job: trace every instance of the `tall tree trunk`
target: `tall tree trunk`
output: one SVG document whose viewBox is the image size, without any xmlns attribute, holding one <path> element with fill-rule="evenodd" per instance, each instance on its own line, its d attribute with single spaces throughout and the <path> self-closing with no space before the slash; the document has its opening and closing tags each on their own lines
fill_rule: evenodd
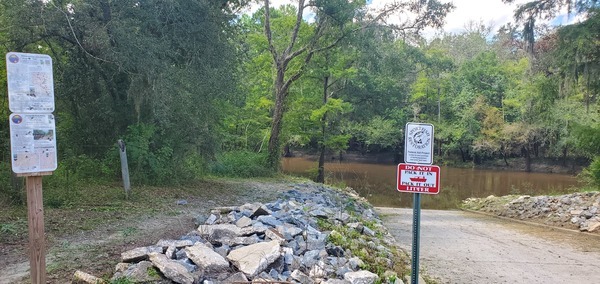
<svg viewBox="0 0 600 284">
<path fill-rule="evenodd" d="M 277 75 L 275 83 L 275 108 L 273 112 L 271 131 L 268 146 L 268 158 L 267 162 L 269 167 L 275 171 L 279 171 L 280 165 L 280 142 L 279 138 L 282 127 L 282 121 L 284 110 L 284 101 L 288 91 L 283 89 L 284 85 L 284 72 L 282 67 L 281 69 L 278 63 L 277 71 Z"/>
<path fill-rule="evenodd" d="M 286 143 L 285 147 L 284 148 L 284 157 L 292 157 L 293 155 L 293 154 L 291 150 L 290 145 Z"/>
<path fill-rule="evenodd" d="M 273 42 L 271 29 L 269 0 L 264 0 L 265 16 L 265 22 L 264 29 L 268 42 L 270 52 L 273 58 L 273 63 L 276 69 L 277 74 L 274 80 L 275 109 L 273 111 L 271 130 L 268 147 L 267 166 L 276 171 L 280 171 L 280 160 L 281 156 L 280 145 L 280 134 L 282 127 L 282 120 L 285 109 L 285 101 L 291 84 L 302 76 L 303 72 L 313 55 L 313 51 L 305 52 L 308 48 L 302 48 L 294 52 L 292 50 L 297 41 L 298 34 L 302 20 L 302 15 L 304 7 L 304 0 L 298 0 L 298 6 L 297 17 L 288 46 L 281 52 L 277 51 Z M 306 53 L 303 64 L 298 72 L 289 76 L 286 80 L 286 71 L 290 60 Z"/>
<path fill-rule="evenodd" d="M 325 143 L 326 135 L 326 131 L 327 111 L 323 115 L 321 122 L 321 130 L 322 134 L 321 138 L 321 142 L 319 146 L 320 150 L 318 165 L 318 174 L 316 180 L 316 182 L 324 183 L 324 167 L 326 147 Z M 329 76 L 324 76 L 323 93 L 323 104 L 326 105 L 328 98 L 328 94 Z"/>
<path fill-rule="evenodd" d="M 531 163 L 532 163 L 531 159 L 531 155 L 529 150 L 525 147 L 523 147 L 523 153 L 525 157 L 525 167 L 526 172 L 531 172 Z"/>
<path fill-rule="evenodd" d="M 439 72 L 438 74 L 438 78 L 437 95 L 437 115 L 438 125 L 441 121 L 441 89 L 439 85 Z"/>
<path fill-rule="evenodd" d="M 462 147 L 463 146 L 459 146 L 459 148 L 461 155 L 462 161 L 464 164 L 467 160 L 466 154 Z"/>
</svg>

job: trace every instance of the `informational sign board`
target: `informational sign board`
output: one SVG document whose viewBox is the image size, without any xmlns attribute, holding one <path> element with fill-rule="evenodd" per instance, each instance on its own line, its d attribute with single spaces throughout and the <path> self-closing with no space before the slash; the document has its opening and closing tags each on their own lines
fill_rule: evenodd
<svg viewBox="0 0 600 284">
<path fill-rule="evenodd" d="M 8 87 L 9 109 L 14 113 L 51 113 L 55 110 L 54 97 L 54 91 L 52 61 L 50 55 L 10 52 L 6 54 L 7 76 Z"/>
<path fill-rule="evenodd" d="M 429 194 L 439 194 L 440 176 L 440 169 L 438 166 L 426 165 L 404 164 L 398 164 L 397 187 L 397 191 L 403 192 Z"/>
<path fill-rule="evenodd" d="M 426 164 L 431 165 L 433 161 L 434 128 L 432 124 L 418 123 L 407 123 L 405 131 L 405 146 L 404 159 L 405 163 L 414 164 Z"/>
<path fill-rule="evenodd" d="M 56 170 L 57 164 L 56 132 L 54 115 L 50 114 L 15 114 L 10 115 L 11 158 L 12 166 L 12 170 L 16 173 L 27 173 L 50 172 Z"/>
<path fill-rule="evenodd" d="M 31 283 L 36 284 L 46 283 L 46 255 L 43 213 L 42 180 L 42 175 L 50 175 L 57 167 L 57 153 L 55 119 L 52 113 L 55 109 L 52 61 L 50 56 L 43 54 L 36 54 L 8 52 L 6 58 L 9 110 L 14 113 L 9 116 L 12 170 L 19 176 L 26 176 L 25 180 L 27 196 L 29 239 L 29 252 Z"/>
</svg>

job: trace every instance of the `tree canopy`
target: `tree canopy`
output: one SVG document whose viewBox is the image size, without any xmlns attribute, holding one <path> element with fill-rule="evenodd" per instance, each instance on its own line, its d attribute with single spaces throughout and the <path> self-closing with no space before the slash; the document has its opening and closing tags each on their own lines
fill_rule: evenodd
<svg viewBox="0 0 600 284">
<path fill-rule="evenodd" d="M 600 155 L 594 141 L 598 140 L 598 96 L 600 89 L 600 19 L 597 1 L 536 0 L 517 7 L 516 22 L 531 30 L 523 31 L 511 23 L 492 34 L 492 28 L 472 23 L 466 31 L 424 39 L 421 33 L 425 27 L 440 28 L 453 5 L 442 1 L 394 1 L 376 10 L 364 1 L 334 1 L 302 0 L 274 8 L 271 1 L 147 0 L 79 0 L 75 1 L 7 0 L 0 2 L 0 43 L 5 51 L 44 53 L 53 57 L 60 166 L 54 178 L 67 180 L 78 179 L 112 180 L 118 177 L 117 138 L 126 140 L 134 182 L 149 184 L 171 183 L 205 176 L 211 169 L 231 169 L 226 163 L 260 167 L 255 173 L 275 172 L 282 156 L 301 150 L 318 156 L 316 180 L 325 181 L 323 164 L 326 155 L 341 157 L 347 152 L 386 153 L 401 161 L 403 150 L 403 128 L 408 121 L 433 123 L 436 127 L 435 149 L 442 164 L 478 163 L 498 159 L 509 165 L 512 158 L 524 158 L 528 164 L 535 158 L 559 159 L 565 162 L 590 162 Z M 545 32 L 527 36 L 538 20 L 552 18 L 564 10 L 586 16 L 572 25 L 548 27 Z M 1 156 L 9 160 L 8 125 L 0 126 L 5 135 L 0 141 Z M 5 70 L 1 71 L 2 89 L 6 92 Z M 7 119 L 9 112 L 6 106 L 1 113 Z"/>
</svg>

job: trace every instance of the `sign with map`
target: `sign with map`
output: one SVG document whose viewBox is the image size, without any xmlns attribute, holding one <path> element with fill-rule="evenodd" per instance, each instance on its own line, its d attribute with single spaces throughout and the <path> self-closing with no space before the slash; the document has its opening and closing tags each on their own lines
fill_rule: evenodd
<svg viewBox="0 0 600 284">
<path fill-rule="evenodd" d="M 51 113 L 55 110 L 54 99 L 54 91 L 52 61 L 50 55 L 10 52 L 6 54 L 7 78 L 8 86 L 9 108 L 13 113 Z"/>
<path fill-rule="evenodd" d="M 57 166 L 56 134 L 54 114 L 10 114 L 11 157 L 12 168 L 15 173 L 26 173 L 49 172 L 56 170 Z"/>
</svg>

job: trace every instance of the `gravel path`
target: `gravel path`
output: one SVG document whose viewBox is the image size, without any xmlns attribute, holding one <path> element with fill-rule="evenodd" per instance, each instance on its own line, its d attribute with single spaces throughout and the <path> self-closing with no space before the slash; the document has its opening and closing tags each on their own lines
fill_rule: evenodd
<svg viewBox="0 0 600 284">
<path fill-rule="evenodd" d="M 447 211 L 423 210 L 421 214 L 421 235 L 420 258 L 421 268 L 442 283 L 600 283 L 600 275 L 598 265 L 600 261 L 600 238 L 597 236 L 559 231 L 546 228 L 533 227 L 477 214 L 459 211 Z M 401 247 L 410 253 L 412 236 L 412 209 L 377 208 L 385 225 Z"/>
</svg>

